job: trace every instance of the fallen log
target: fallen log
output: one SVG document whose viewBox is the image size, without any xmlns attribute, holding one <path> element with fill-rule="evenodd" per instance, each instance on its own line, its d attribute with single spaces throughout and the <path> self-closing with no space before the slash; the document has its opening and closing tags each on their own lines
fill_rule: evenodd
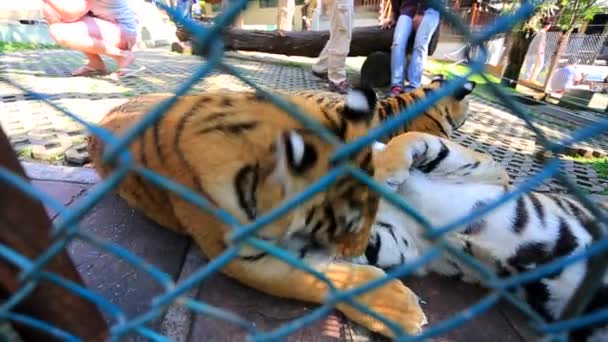
<svg viewBox="0 0 608 342">
<path fill-rule="evenodd" d="M 237 29 L 228 27 L 223 33 L 224 46 L 226 50 L 253 51 L 291 56 L 318 57 L 329 38 L 329 31 L 305 31 L 291 32 Z M 393 29 L 384 30 L 377 26 L 367 26 L 354 28 L 350 47 L 349 56 L 366 56 L 377 51 L 389 52 L 392 43 Z M 433 55 L 439 39 L 439 30 L 436 30 L 429 45 L 428 55 Z M 205 55 L 205 49 L 193 41 L 193 55 Z M 177 35 L 181 41 L 191 40 L 189 34 L 178 28 Z M 412 49 L 415 35 L 411 34 L 408 43 L 408 54 Z"/>
</svg>

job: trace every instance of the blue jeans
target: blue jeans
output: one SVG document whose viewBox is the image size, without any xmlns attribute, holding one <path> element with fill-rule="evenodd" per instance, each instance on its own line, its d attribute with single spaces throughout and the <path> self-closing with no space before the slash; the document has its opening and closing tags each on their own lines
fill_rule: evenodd
<svg viewBox="0 0 608 342">
<path fill-rule="evenodd" d="M 192 18 L 191 14 L 192 4 L 192 0 L 178 0 L 176 8 L 177 13 L 183 18 L 191 19 Z"/>
<path fill-rule="evenodd" d="M 428 52 L 428 47 L 433 34 L 437 28 L 439 21 L 439 12 L 429 7 L 425 12 L 415 36 L 414 45 L 407 71 L 408 88 L 416 88 L 420 86 L 424 65 Z M 412 32 L 412 18 L 406 15 L 400 15 L 398 19 L 395 27 L 391 52 L 391 85 L 403 87 L 404 83 L 406 48 L 408 40 Z"/>
</svg>

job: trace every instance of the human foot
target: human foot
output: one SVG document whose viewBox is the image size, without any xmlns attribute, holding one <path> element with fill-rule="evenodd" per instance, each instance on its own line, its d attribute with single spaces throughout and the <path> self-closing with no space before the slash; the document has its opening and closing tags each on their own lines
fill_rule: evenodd
<svg viewBox="0 0 608 342">
<path fill-rule="evenodd" d="M 116 71 L 111 74 L 111 78 L 116 79 L 123 77 L 131 76 L 141 71 L 145 70 L 145 66 L 132 66 L 135 59 L 135 55 L 130 51 L 125 53 L 125 56 L 117 60 L 118 67 L 119 67 Z"/>
<path fill-rule="evenodd" d="M 98 67 L 92 66 L 87 64 L 73 71 L 71 74 L 75 77 L 83 76 L 100 75 L 106 74 L 107 72 L 106 68 L 104 66 L 100 67 Z"/>
</svg>

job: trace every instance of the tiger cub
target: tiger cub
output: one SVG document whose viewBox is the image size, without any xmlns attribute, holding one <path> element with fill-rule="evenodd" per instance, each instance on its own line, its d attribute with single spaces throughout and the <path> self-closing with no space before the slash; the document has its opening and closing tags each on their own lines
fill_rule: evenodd
<svg viewBox="0 0 608 342">
<path fill-rule="evenodd" d="M 512 189 L 506 170 L 489 156 L 466 148 L 448 140 L 423 133 L 411 132 L 396 137 L 387 144 L 375 143 L 374 150 L 375 178 L 394 191 L 436 227 L 442 227 L 497 200 Z M 584 251 L 594 242 L 586 227 L 594 218 L 584 206 L 567 196 L 530 192 L 506 203 L 482 217 L 447 234 L 446 239 L 451 245 L 476 258 L 500 277 L 507 277 L 525 272 L 560 258 Z M 406 214 L 382 199 L 371 238 L 364 256 L 354 259 L 359 263 L 387 269 L 410 262 L 428 251 L 434 245 L 424 238 L 425 228 Z M 582 261 L 525 284 L 518 294 L 533 308 L 550 321 L 558 319 L 579 284 L 587 272 L 587 261 Z M 417 273 L 424 274 L 429 271 L 448 276 L 455 276 L 466 282 L 481 283 L 480 275 L 447 252 Z M 588 312 L 608 307 L 608 278 L 604 276 L 604 285 L 591 301 Z M 608 341 L 608 325 L 604 331 L 578 331 L 572 336 L 591 341 Z"/>
<path fill-rule="evenodd" d="M 428 133 L 445 138 L 449 138 L 451 134 L 465 123 L 469 115 L 469 100 L 467 96 L 472 93 L 476 85 L 475 81 L 467 81 L 464 86 L 459 88 L 453 93 L 440 99 L 412 120 L 406 123 L 400 128 L 383 137 L 380 141 L 386 143 L 392 138 L 405 132 L 414 131 Z M 442 75 L 437 75 L 431 79 L 430 83 L 424 85 L 410 92 L 395 96 L 387 97 L 378 101 L 372 121 L 372 126 L 375 127 L 417 102 L 424 100 L 433 92 L 445 85 L 446 81 Z M 339 112 L 344 106 L 344 98 L 340 95 L 330 91 L 299 91 L 295 94 L 317 101 L 323 112 Z"/>
<path fill-rule="evenodd" d="M 181 96 L 159 121 L 147 129 L 130 144 L 129 150 L 138 167 L 151 170 L 203 196 L 216 208 L 227 211 L 243 225 L 263 218 L 280 204 L 303 191 L 330 171 L 334 165 L 329 159 L 336 147 L 320 138 L 266 98 L 250 93 L 223 92 Z M 332 185 L 296 206 L 292 211 L 269 223 L 247 240 L 256 244 L 234 244 L 231 238 L 234 229 L 170 190 L 154 184 L 140 172 L 130 171 L 118 187 L 118 193 L 131 206 L 139 210 L 162 226 L 190 235 L 210 260 L 230 252 L 237 255 L 221 271 L 246 285 L 272 295 L 322 304 L 330 292 L 327 284 L 316 277 L 279 259 L 262 249 L 259 245 L 270 244 L 287 249 L 331 282 L 337 290 L 348 290 L 384 276 L 384 272 L 377 267 L 336 260 L 336 256 L 353 256 L 362 254 L 365 250 L 378 203 L 378 196 L 349 174 L 339 176 Z M 371 126 L 376 102 L 375 92 L 367 90 L 354 90 L 348 94 L 344 108 L 338 112 L 322 111 L 316 102 L 301 96 L 284 97 L 290 104 L 309 115 L 335 134 L 344 143 L 365 135 Z M 409 333 L 419 332 L 426 319 L 415 294 L 398 280 L 394 280 L 356 298 L 362 304 L 393 321 Z M 170 94 L 152 94 L 134 98 L 110 111 L 99 125 L 115 135 L 122 135 L 155 106 L 169 99 Z M 381 322 L 345 303 L 338 303 L 335 307 L 352 320 L 386 336 L 393 336 L 392 330 Z M 91 158 L 99 174 L 107 178 L 117 165 L 103 163 L 104 142 L 98 136 L 90 136 L 88 145 Z M 373 177 L 371 146 L 352 156 L 350 162 Z M 316 246 L 314 250 L 302 251 L 303 246 Z"/>
</svg>

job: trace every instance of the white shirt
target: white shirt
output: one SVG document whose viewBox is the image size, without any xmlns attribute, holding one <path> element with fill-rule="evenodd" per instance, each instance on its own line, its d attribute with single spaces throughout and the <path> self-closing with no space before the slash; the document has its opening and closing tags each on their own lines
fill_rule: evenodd
<svg viewBox="0 0 608 342">
<path fill-rule="evenodd" d="M 556 92 L 563 92 L 568 88 L 573 86 L 576 74 L 577 74 L 576 67 L 572 65 L 568 65 L 561 68 L 556 71 L 552 77 L 550 85 L 551 91 Z"/>
</svg>

